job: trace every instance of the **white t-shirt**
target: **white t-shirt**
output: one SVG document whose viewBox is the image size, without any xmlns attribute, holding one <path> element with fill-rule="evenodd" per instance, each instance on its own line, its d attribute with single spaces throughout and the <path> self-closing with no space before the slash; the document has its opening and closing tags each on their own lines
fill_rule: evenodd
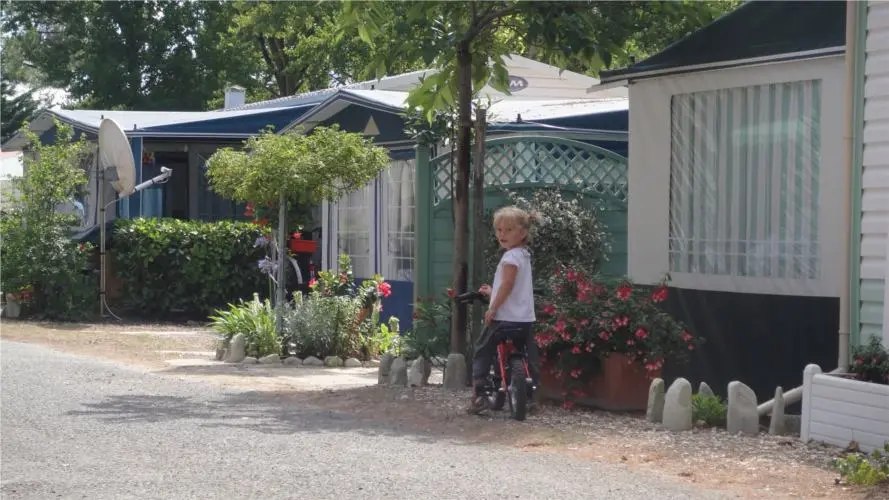
<svg viewBox="0 0 889 500">
<path fill-rule="evenodd" d="M 526 248 L 520 247 L 506 251 L 502 257 L 497 267 L 492 288 L 491 301 L 496 298 L 502 283 L 504 266 L 510 264 L 516 266 L 518 270 L 513 288 L 507 299 L 496 312 L 494 319 L 499 321 L 522 322 L 532 322 L 536 321 L 534 309 L 533 284 L 530 252 Z"/>
</svg>

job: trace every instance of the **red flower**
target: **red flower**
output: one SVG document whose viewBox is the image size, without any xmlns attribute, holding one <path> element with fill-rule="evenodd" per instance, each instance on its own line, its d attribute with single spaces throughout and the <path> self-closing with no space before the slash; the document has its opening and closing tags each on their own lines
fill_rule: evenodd
<svg viewBox="0 0 889 500">
<path fill-rule="evenodd" d="M 630 296 L 632 292 L 632 287 L 624 285 L 617 289 L 616 294 L 617 298 L 622 301 L 626 301 Z"/>
<path fill-rule="evenodd" d="M 571 352 L 574 354 L 580 354 L 581 352 L 581 350 L 580 346 L 576 345 L 572 348 Z"/>
<path fill-rule="evenodd" d="M 311 288 L 315 288 L 317 285 L 317 279 L 313 278 L 308 282 L 308 286 Z"/>
<path fill-rule="evenodd" d="M 610 332 L 602 331 L 599 333 L 599 337 L 604 340 L 608 340 L 611 336 Z"/>
<path fill-rule="evenodd" d="M 563 320 L 560 319 L 555 323 L 554 328 L 557 332 L 562 333 L 564 333 L 567 327 L 567 323 Z"/>
<path fill-rule="evenodd" d="M 546 304 L 543 308 L 543 313 L 547 315 L 554 315 L 556 312 L 556 308 L 551 304 Z"/>
<path fill-rule="evenodd" d="M 566 274 L 566 278 L 570 281 L 572 282 L 576 280 L 577 279 L 577 275 L 574 270 L 569 269 Z"/>
<path fill-rule="evenodd" d="M 296 231 L 291 234 L 291 239 L 293 239 L 300 240 L 302 236 L 300 232 Z"/>
<path fill-rule="evenodd" d="M 244 211 L 244 216 L 251 217 L 254 215 L 254 210 L 252 204 L 248 203 L 246 206 L 245 213 Z"/>
<path fill-rule="evenodd" d="M 635 336 L 640 339 L 644 339 L 648 337 L 648 333 L 645 329 L 641 328 L 638 328 L 635 333 Z"/>
<path fill-rule="evenodd" d="M 384 282 L 379 284 L 378 283 L 377 289 L 380 294 L 385 298 L 390 296 L 391 294 L 391 285 L 388 283 Z"/>
<path fill-rule="evenodd" d="M 666 286 L 660 286 L 653 292 L 651 298 L 652 302 L 658 303 L 662 302 L 666 300 L 668 296 L 668 291 Z"/>
<path fill-rule="evenodd" d="M 694 337 L 686 330 L 682 330 L 684 331 L 681 334 L 681 339 L 686 342 L 690 342 Z"/>
<path fill-rule="evenodd" d="M 453 288 L 448 288 L 446 292 L 448 297 L 453 299 L 454 298 L 456 297 L 456 293 Z"/>
</svg>

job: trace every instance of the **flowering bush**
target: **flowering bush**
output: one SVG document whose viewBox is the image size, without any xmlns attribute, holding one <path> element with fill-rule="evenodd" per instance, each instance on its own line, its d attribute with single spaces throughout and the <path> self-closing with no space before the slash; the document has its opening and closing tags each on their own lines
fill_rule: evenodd
<svg viewBox="0 0 889 500">
<path fill-rule="evenodd" d="M 339 257 L 339 271 L 328 270 L 319 272 L 317 278 L 312 278 L 309 283 L 310 290 L 323 296 L 346 296 L 358 299 L 362 309 L 369 309 L 379 304 L 383 298 L 391 296 L 391 285 L 385 281 L 381 275 L 376 275 L 370 279 L 362 281 L 360 285 L 356 286 L 354 275 L 349 256 L 344 254 Z"/>
<path fill-rule="evenodd" d="M 681 358 L 694 350 L 701 340 L 690 333 L 684 326 L 662 310 L 658 305 L 666 300 L 668 291 L 664 283 L 655 288 L 635 286 L 627 280 L 589 277 L 571 268 L 560 267 L 550 279 L 550 297 L 539 304 L 536 340 L 541 349 L 541 357 L 554 366 L 554 375 L 571 383 L 583 384 L 597 371 L 602 358 L 615 354 L 625 355 L 631 361 L 642 364 L 650 374 L 661 369 L 666 358 Z"/>
<path fill-rule="evenodd" d="M 558 266 L 581 267 L 592 273 L 598 272 L 610 249 L 610 237 L 605 226 L 599 219 L 601 206 L 585 199 L 584 193 L 576 194 L 564 193 L 557 189 L 534 190 L 532 197 L 524 197 L 514 192 L 506 191 L 508 202 L 521 208 L 532 214 L 532 222 L 529 234 L 530 239 L 529 248 L 532 254 L 533 275 L 536 281 L 544 280 L 554 272 Z M 490 230 L 485 252 L 485 261 L 488 274 L 492 276 L 502 254 L 502 250 L 494 232 Z M 493 211 L 488 216 L 492 228 L 493 220 Z"/>
<path fill-rule="evenodd" d="M 867 344 L 858 347 L 853 350 L 853 360 L 850 366 L 850 372 L 856 375 L 857 379 L 864 381 L 882 384 L 889 384 L 889 353 L 883 346 L 879 338 L 874 335 Z"/>
</svg>

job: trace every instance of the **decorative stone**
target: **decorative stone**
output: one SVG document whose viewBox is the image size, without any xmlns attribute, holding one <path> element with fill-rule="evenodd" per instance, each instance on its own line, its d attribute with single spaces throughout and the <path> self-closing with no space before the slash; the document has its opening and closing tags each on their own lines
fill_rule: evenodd
<svg viewBox="0 0 889 500">
<path fill-rule="evenodd" d="M 324 366 L 329 367 L 339 367 L 343 366 L 343 360 L 336 356 L 327 356 L 324 361 Z"/>
<path fill-rule="evenodd" d="M 242 362 L 242 364 L 256 364 L 258 363 L 258 359 L 254 357 L 245 357 Z"/>
<path fill-rule="evenodd" d="M 699 386 L 698 393 L 700 396 L 709 397 L 715 397 L 715 394 L 711 388 L 706 382 L 702 381 Z"/>
<path fill-rule="evenodd" d="M 431 368 L 429 362 L 421 356 L 412 362 L 408 374 L 408 385 L 412 387 L 421 387 L 427 385 L 429 375 L 427 374 Z"/>
<path fill-rule="evenodd" d="M 769 429 L 769 433 L 773 435 L 780 435 L 786 433 L 785 416 L 785 402 L 782 389 L 779 385 L 775 391 L 774 398 L 774 402 L 771 415 Z"/>
<path fill-rule="evenodd" d="M 691 384 L 687 379 L 680 377 L 675 380 L 666 391 L 664 403 L 663 420 L 663 424 L 666 429 L 673 431 L 685 431 L 693 428 L 691 395 L 692 397 L 692 388 Z"/>
<path fill-rule="evenodd" d="M 278 354 L 270 354 L 263 357 L 257 361 L 261 364 L 278 364 L 282 362 Z"/>
<path fill-rule="evenodd" d="M 378 384 L 383 384 L 388 383 L 388 379 L 390 370 L 394 360 L 395 359 L 393 355 L 389 353 L 386 353 L 381 356 L 378 372 Z"/>
<path fill-rule="evenodd" d="M 759 418 L 757 408 L 757 399 L 753 390 L 748 386 L 738 381 L 733 381 L 728 384 L 728 403 L 726 425 L 727 432 L 734 434 L 739 432 L 748 435 L 757 435 L 759 431 Z"/>
<path fill-rule="evenodd" d="M 380 360 L 376 359 L 370 359 L 363 363 L 363 366 L 368 367 L 379 367 L 381 363 L 380 364 Z"/>
<path fill-rule="evenodd" d="M 302 364 L 306 366 L 323 366 L 324 363 L 319 359 L 313 356 L 310 356 L 304 359 Z"/>
<path fill-rule="evenodd" d="M 246 339 L 245 335 L 239 333 L 234 336 L 231 341 L 228 349 L 228 353 L 225 362 L 232 363 L 239 363 L 243 362 L 246 356 Z"/>
<path fill-rule="evenodd" d="M 299 365 L 303 363 L 303 361 L 299 358 L 295 356 L 291 356 L 284 359 L 283 363 L 287 365 Z"/>
<path fill-rule="evenodd" d="M 444 374 L 443 383 L 444 388 L 454 390 L 463 390 L 466 386 L 466 376 L 467 378 L 466 362 L 463 354 L 457 353 L 452 353 L 447 356 L 446 367 Z"/>
<path fill-rule="evenodd" d="M 354 368 L 355 367 L 361 367 L 362 365 L 361 361 L 355 358 L 349 358 L 345 360 L 344 365 L 346 367 Z"/>
<path fill-rule="evenodd" d="M 407 373 L 408 369 L 406 359 L 403 357 L 399 357 L 394 359 L 389 371 L 388 380 L 389 385 L 402 386 L 407 385 Z"/>
<path fill-rule="evenodd" d="M 654 423 L 660 423 L 663 421 L 663 417 L 665 401 L 665 383 L 663 379 L 659 378 L 655 378 L 651 383 L 649 390 L 648 400 L 646 414 L 647 421 Z"/>
</svg>

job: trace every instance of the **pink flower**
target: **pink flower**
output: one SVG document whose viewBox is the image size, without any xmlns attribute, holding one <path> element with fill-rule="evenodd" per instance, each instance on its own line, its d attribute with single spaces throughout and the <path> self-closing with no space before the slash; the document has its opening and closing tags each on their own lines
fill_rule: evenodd
<svg viewBox="0 0 889 500">
<path fill-rule="evenodd" d="M 629 318 L 626 316 L 618 316 L 613 320 L 613 324 L 615 329 L 627 326 L 629 322 Z"/>
<path fill-rule="evenodd" d="M 635 336 L 639 339 L 644 339 L 648 337 L 649 336 L 648 332 L 644 329 L 642 328 L 638 328 L 635 333 Z"/>
<path fill-rule="evenodd" d="M 687 330 L 683 330 L 681 334 L 681 339 L 686 342 L 690 342 L 693 338 L 693 337 Z"/>
<path fill-rule="evenodd" d="M 313 278 L 309 281 L 308 285 L 310 288 L 314 288 L 316 287 L 318 283 L 317 279 Z"/>
<path fill-rule="evenodd" d="M 666 300 L 668 296 L 668 292 L 667 287 L 662 285 L 655 290 L 652 294 L 651 298 L 652 302 L 658 303 L 662 302 Z"/>
<path fill-rule="evenodd" d="M 570 373 L 571 377 L 576 379 L 577 378 L 582 374 L 582 370 L 580 369 L 573 369 Z"/>
<path fill-rule="evenodd" d="M 602 331 L 599 333 L 599 337 L 604 340 L 608 340 L 611 336 L 610 332 Z"/>
<path fill-rule="evenodd" d="M 567 327 L 567 323 L 563 320 L 559 320 L 555 323 L 554 327 L 556 331 L 560 333 L 564 333 Z"/>
<path fill-rule="evenodd" d="M 551 304 L 546 304 L 543 308 L 543 313 L 550 316 L 555 314 L 556 312 L 556 308 Z"/>
<path fill-rule="evenodd" d="M 456 293 L 453 288 L 448 288 L 446 291 L 448 297 L 453 299 L 454 298 L 456 297 Z"/>
<path fill-rule="evenodd" d="M 389 283 L 383 282 L 378 285 L 377 288 L 380 294 L 385 298 L 385 297 L 389 297 L 391 294 L 391 286 Z"/>
<path fill-rule="evenodd" d="M 630 296 L 632 292 L 632 287 L 624 285 L 617 289 L 616 295 L 618 299 L 622 301 L 626 301 Z"/>
<path fill-rule="evenodd" d="M 574 354 L 579 354 L 581 353 L 581 349 L 580 346 L 576 345 L 572 348 L 571 352 Z"/>
</svg>

